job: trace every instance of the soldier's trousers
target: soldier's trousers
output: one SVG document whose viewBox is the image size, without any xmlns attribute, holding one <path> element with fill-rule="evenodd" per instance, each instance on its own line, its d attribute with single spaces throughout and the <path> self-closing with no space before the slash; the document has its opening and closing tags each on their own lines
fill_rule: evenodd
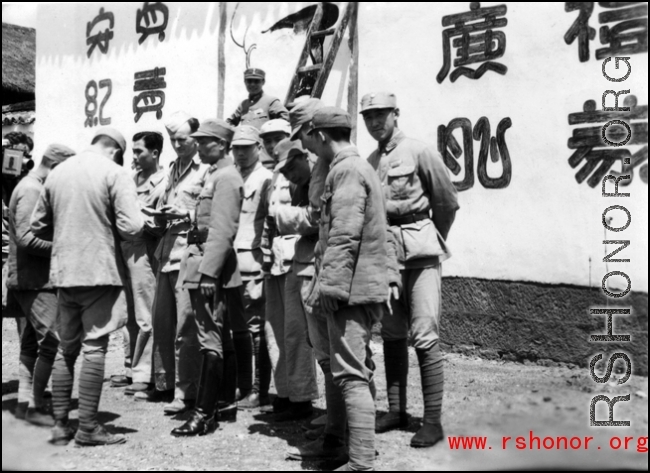
<svg viewBox="0 0 650 473">
<path fill-rule="evenodd" d="M 349 465 L 353 470 L 360 471 L 374 470 L 375 450 L 375 406 L 370 387 L 373 379 L 372 362 L 369 358 L 371 352 L 369 347 L 372 326 L 380 320 L 382 315 L 382 307 L 378 304 L 356 306 L 342 306 L 334 313 L 326 316 L 331 368 L 334 382 L 342 391 L 346 409 L 349 432 Z"/>
<path fill-rule="evenodd" d="M 36 406 L 41 408 L 42 395 L 49 378 L 49 374 L 57 352 L 59 341 L 55 331 L 58 312 L 58 301 L 56 292 L 52 289 L 42 291 L 13 291 L 13 295 L 25 316 L 26 322 L 21 338 L 19 374 L 20 378 L 18 398 L 18 403 L 28 403 L 33 404 L 36 400 Z M 43 375 L 39 377 L 39 372 Z"/>
<path fill-rule="evenodd" d="M 152 383 L 153 379 L 153 319 L 152 315 L 154 300 L 156 292 L 156 273 L 154 253 L 155 249 L 155 242 L 141 241 L 122 242 L 122 254 L 128 269 L 127 284 L 125 288 L 127 296 L 128 312 L 127 324 L 123 331 L 125 358 L 125 366 L 127 370 L 127 376 L 132 377 L 134 383 Z"/>
<path fill-rule="evenodd" d="M 184 400 L 191 400 L 195 398 L 200 374 L 201 361 L 195 316 L 188 289 L 177 288 L 179 271 L 166 273 L 158 272 L 157 283 L 153 314 L 153 333 L 154 339 L 153 354 L 154 374 L 156 389 L 160 391 L 175 389 L 175 397 Z"/>
<path fill-rule="evenodd" d="M 264 283 L 263 279 L 252 280 L 244 281 L 244 285 L 239 288 L 233 289 L 239 291 L 241 295 L 241 300 L 243 303 L 243 307 L 237 307 L 234 311 L 229 307 L 230 312 L 234 312 L 231 318 L 232 329 L 234 333 L 244 333 L 249 332 L 252 336 L 261 333 L 264 329 L 265 310 Z"/>
<path fill-rule="evenodd" d="M 279 276 L 272 276 L 266 279 L 266 332 L 269 354 L 273 370 L 273 376 L 278 396 L 282 398 L 287 398 L 294 402 L 307 402 L 318 398 L 314 358 L 308 340 L 307 321 L 302 300 L 301 291 L 302 287 L 300 279 L 292 273 Z"/>
<path fill-rule="evenodd" d="M 402 294 L 399 301 L 392 301 L 393 314 L 385 313 L 382 322 L 382 337 L 384 341 L 393 341 L 410 339 L 412 346 L 419 350 L 429 350 L 439 338 L 440 332 L 441 302 L 441 264 L 433 267 L 418 269 L 408 269 L 401 271 L 403 287 Z"/>
<path fill-rule="evenodd" d="M 79 381 L 79 424 L 82 431 L 91 432 L 98 424 L 97 414 L 101 396 L 105 365 L 105 358 L 111 333 L 124 327 L 126 320 L 126 296 L 122 287 L 103 286 L 101 287 L 87 287 L 65 288 L 59 290 L 59 317 L 56 325 L 60 343 L 53 370 L 53 409 L 55 418 L 60 421 L 67 419 L 71 406 L 72 389 L 74 381 L 74 367 L 79 354 L 83 352 L 83 361 Z"/>
<path fill-rule="evenodd" d="M 231 329 L 230 318 L 226 306 L 225 290 L 219 288 L 215 297 L 211 300 L 202 295 L 201 290 L 189 290 L 191 301 L 196 314 L 197 334 L 201 353 L 208 351 L 218 354 L 223 360 L 225 352 L 234 352 L 234 348 Z"/>
</svg>

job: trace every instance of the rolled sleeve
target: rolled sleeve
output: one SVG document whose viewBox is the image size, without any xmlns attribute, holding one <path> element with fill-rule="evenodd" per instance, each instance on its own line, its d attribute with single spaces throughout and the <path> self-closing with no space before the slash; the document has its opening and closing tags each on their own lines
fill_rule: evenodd
<svg viewBox="0 0 650 473">
<path fill-rule="evenodd" d="M 212 201 L 210 224 L 208 236 L 204 250 L 204 256 L 198 271 L 202 274 L 214 278 L 220 277 L 227 261 L 233 250 L 234 242 L 237 233 L 242 203 L 242 190 L 241 181 L 233 178 L 226 173 L 215 180 L 215 189 Z"/>
</svg>

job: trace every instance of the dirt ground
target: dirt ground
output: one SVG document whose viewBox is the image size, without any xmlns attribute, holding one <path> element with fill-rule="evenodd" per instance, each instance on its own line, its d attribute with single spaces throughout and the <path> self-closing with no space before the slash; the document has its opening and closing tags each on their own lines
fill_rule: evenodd
<svg viewBox="0 0 650 473">
<path fill-rule="evenodd" d="M 648 378 L 634 376 L 622 386 L 594 383 L 587 368 L 559 366 L 545 367 L 500 360 L 486 360 L 466 354 L 447 353 L 445 360 L 446 377 L 443 420 L 447 439 L 430 449 L 414 450 L 409 447 L 410 438 L 418 429 L 422 408 L 417 361 L 413 351 L 410 362 L 409 408 L 414 417 L 409 429 L 377 436 L 377 470 L 407 471 L 565 468 L 588 469 L 648 469 L 648 452 L 637 452 L 639 442 L 647 447 L 648 423 Z M 226 424 L 215 434 L 203 438 L 175 439 L 168 433 L 184 419 L 163 417 L 161 403 L 137 403 L 123 395 L 123 391 L 105 386 L 100 407 L 100 419 L 113 432 L 126 434 L 129 442 L 123 446 L 90 448 L 54 447 L 48 444 L 49 431 L 33 427 L 14 418 L 17 390 L 18 344 L 14 320 L 3 320 L 2 347 L 2 470 L 89 470 L 248 471 L 265 470 L 270 471 L 331 470 L 340 465 L 285 461 L 286 448 L 304 443 L 304 423 L 271 424 L 258 414 L 241 412 L 237 424 Z M 592 397 L 602 393 L 611 397 L 630 394 L 632 400 L 616 404 L 615 420 L 631 420 L 631 427 L 589 427 L 589 408 Z M 515 448 L 515 438 L 521 435 L 528 443 L 531 431 L 544 442 L 546 437 L 594 437 L 586 451 L 583 439 L 578 450 Z M 386 401 L 382 351 L 380 343 L 373 343 L 377 373 L 379 412 L 386 410 Z M 107 361 L 106 378 L 121 372 L 122 353 L 120 336 L 114 336 Z M 459 436 L 487 436 L 485 449 L 452 449 L 449 443 Z M 598 403 L 597 420 L 606 419 L 605 403 Z M 316 405 L 321 409 L 325 402 L 322 395 Z M 503 436 L 512 438 L 503 449 Z M 623 448 L 628 436 L 628 449 Z"/>
</svg>

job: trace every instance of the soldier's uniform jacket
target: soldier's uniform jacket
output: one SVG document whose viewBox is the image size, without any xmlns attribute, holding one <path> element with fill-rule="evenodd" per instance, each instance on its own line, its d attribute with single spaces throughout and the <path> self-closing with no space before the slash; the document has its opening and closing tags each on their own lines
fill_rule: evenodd
<svg viewBox="0 0 650 473">
<path fill-rule="evenodd" d="M 166 187 L 163 196 L 159 199 L 157 209 L 166 205 L 174 205 L 185 211 L 193 211 L 202 188 L 202 180 L 209 166 L 202 163 L 196 154 L 187 169 L 181 169 L 179 158 L 171 164 Z M 159 261 L 160 271 L 166 273 L 180 271 L 180 263 L 187 247 L 187 234 L 190 228 L 190 223 L 185 221 L 173 221 L 168 223 L 157 219 L 156 223 L 165 230 L 155 254 L 155 258 Z"/>
<path fill-rule="evenodd" d="M 198 289 L 202 276 L 205 275 L 219 280 L 222 287 L 240 287 L 242 283 L 237 264 L 237 259 L 234 244 L 238 229 L 243 197 L 244 185 L 242 178 L 229 158 L 223 158 L 209 168 L 205 176 L 196 207 L 194 224 L 188 239 L 188 245 L 182 264 L 179 280 L 186 289 Z"/>
<path fill-rule="evenodd" d="M 242 125 L 248 125 L 260 129 L 263 124 L 268 121 L 274 119 L 283 119 L 289 122 L 289 113 L 280 100 L 263 92 L 252 96 L 242 101 L 234 113 L 226 121 L 234 127 Z"/>
<path fill-rule="evenodd" d="M 259 161 L 252 172 L 245 178 L 242 208 L 239 223 L 239 228 L 234 244 L 238 254 L 239 269 L 243 280 L 259 279 L 261 275 L 263 259 L 261 244 L 265 221 L 268 211 L 268 203 L 269 191 L 273 174 Z"/>
<path fill-rule="evenodd" d="M 31 172 L 20 182 L 12 194 L 10 205 L 9 233 L 11 238 L 8 265 L 8 288 L 18 290 L 40 290 L 53 288 L 49 283 L 50 260 L 52 248 L 52 242 L 36 237 L 32 232 L 30 226 L 30 220 L 44 185 L 44 180 Z"/>
<path fill-rule="evenodd" d="M 116 163 L 91 149 L 66 160 L 50 173 L 32 216 L 31 229 L 35 236 L 46 238 L 53 233 L 52 255 L 50 265 L 50 282 L 54 288 L 65 288 L 111 286 L 123 286 L 125 270 L 119 246 L 120 240 L 132 240 L 140 236 L 144 226 L 144 220 L 137 200 L 136 187 L 129 173 Z"/>
<path fill-rule="evenodd" d="M 314 277 L 315 247 L 318 241 L 318 218 L 314 219 L 313 212 L 309 205 L 309 184 L 301 188 L 297 188 L 292 198 L 292 205 L 282 205 L 276 208 L 275 215 L 275 219 L 279 233 L 282 235 L 301 235 L 296 242 L 293 266 L 292 270 L 297 276 L 308 277 Z"/>
<path fill-rule="evenodd" d="M 281 234 L 278 230 L 276 221 L 274 217 L 268 216 L 265 223 L 262 245 L 265 262 L 271 263 L 270 274 L 274 276 L 279 276 L 287 273 L 291 271 L 295 253 L 295 245 L 299 235 L 291 234 Z M 273 173 L 273 178 L 269 190 L 270 194 L 268 200 L 270 206 L 277 208 L 284 205 L 291 205 L 292 199 L 292 184 L 277 170 Z"/>
<path fill-rule="evenodd" d="M 160 201 L 166 193 L 167 187 L 167 176 L 164 170 L 162 168 L 154 174 L 143 184 L 137 187 L 137 193 L 138 199 L 142 207 L 147 207 L 153 209 L 158 208 Z M 156 240 L 162 236 L 163 230 L 155 224 L 152 217 L 145 217 L 145 230 L 143 234 L 143 240 L 148 241 Z M 137 186 L 137 173 L 134 177 L 134 181 Z"/>
<path fill-rule="evenodd" d="M 389 277 L 387 269 L 390 265 L 388 250 L 386 212 L 381 186 L 375 172 L 365 159 L 360 158 L 356 147 L 350 146 L 337 154 L 331 164 L 322 199 L 319 246 L 323 253 L 317 277 L 316 288 L 310 299 L 312 306 L 316 301 L 316 295 L 321 294 L 354 305 L 385 303 L 389 292 Z"/>
<path fill-rule="evenodd" d="M 398 260 L 401 268 L 413 269 L 435 266 L 451 256 L 445 241 L 453 222 L 458 208 L 457 192 L 449 177 L 447 169 L 437 151 L 430 145 L 407 137 L 398 129 L 384 149 L 376 149 L 367 160 L 377 172 L 382 183 L 386 200 L 387 213 L 391 231 L 395 237 Z"/>
</svg>

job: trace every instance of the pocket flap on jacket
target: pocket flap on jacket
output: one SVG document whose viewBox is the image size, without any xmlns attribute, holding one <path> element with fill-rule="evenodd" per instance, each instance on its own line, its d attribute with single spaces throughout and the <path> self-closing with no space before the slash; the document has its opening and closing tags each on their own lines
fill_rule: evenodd
<svg viewBox="0 0 650 473">
<path fill-rule="evenodd" d="M 387 175 L 390 177 L 399 177 L 411 175 L 415 172 L 415 166 L 411 165 L 401 165 L 403 166 L 396 167 L 388 170 Z"/>
</svg>

